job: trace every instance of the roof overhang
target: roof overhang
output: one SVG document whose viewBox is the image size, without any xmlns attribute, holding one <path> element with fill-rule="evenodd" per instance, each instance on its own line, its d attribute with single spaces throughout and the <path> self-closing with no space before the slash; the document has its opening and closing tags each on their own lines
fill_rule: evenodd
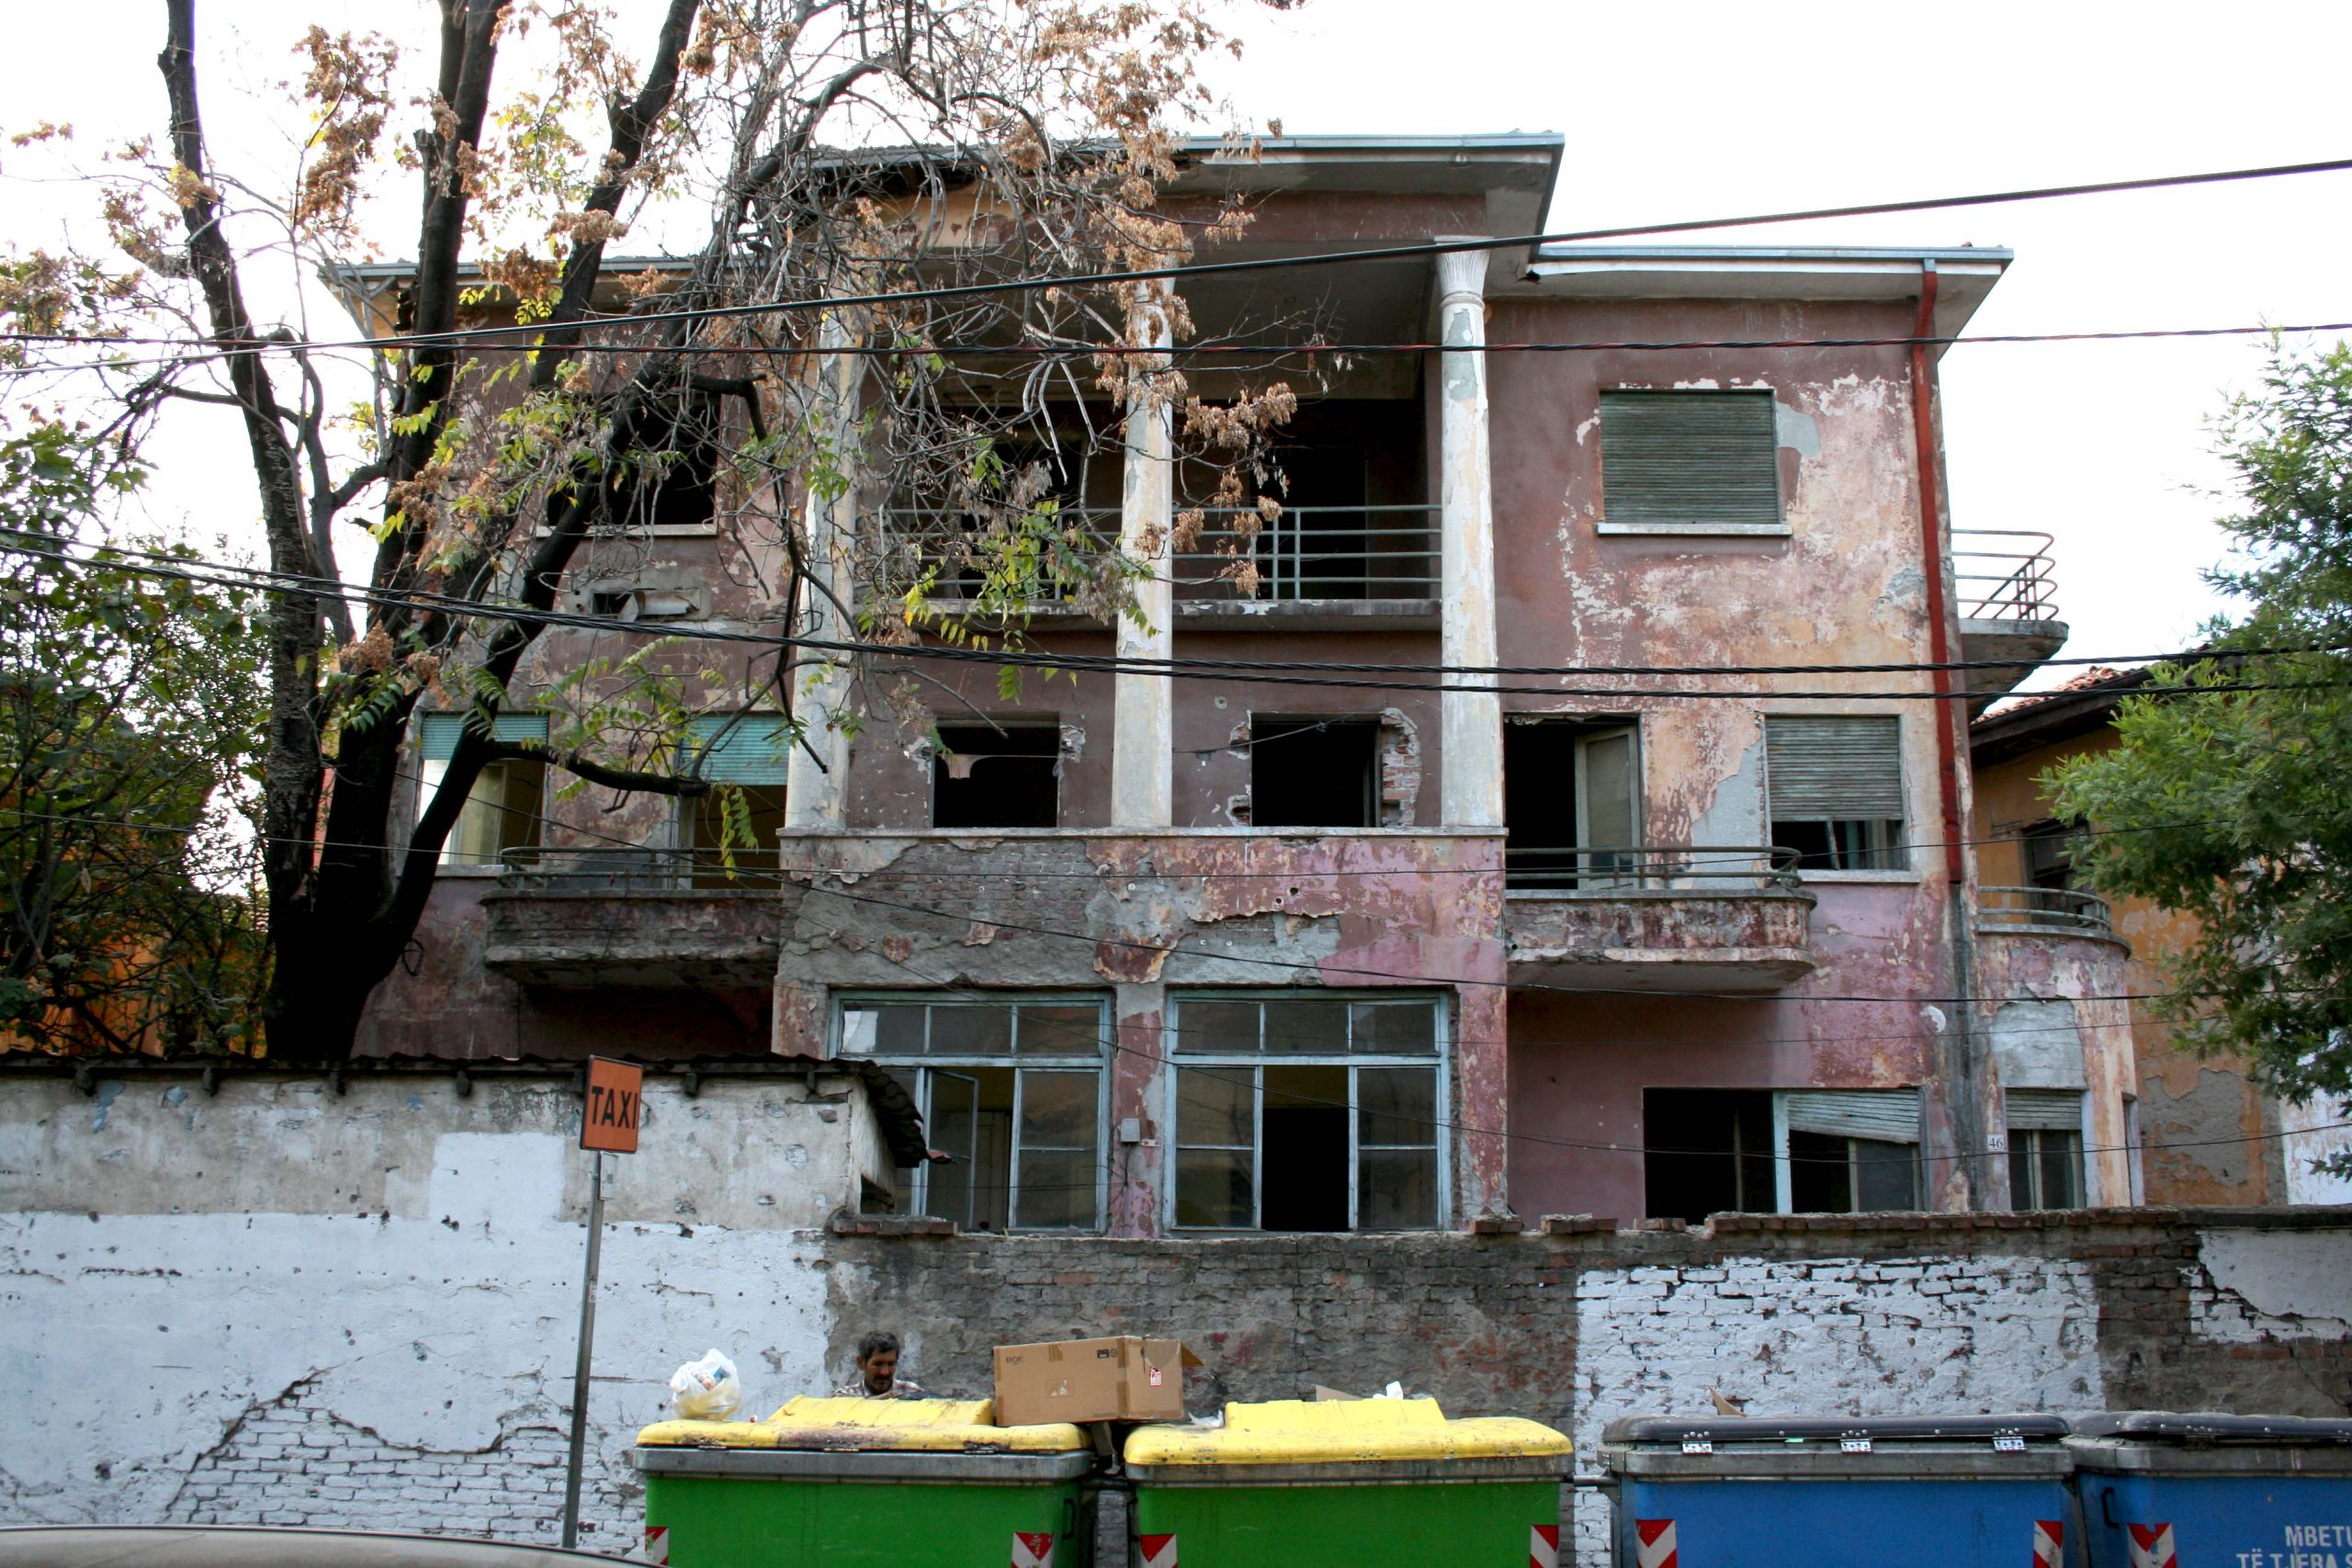
<svg viewBox="0 0 2352 1568">
<path fill-rule="evenodd" d="M 1894 301 L 1918 299 L 1923 273 L 1931 262 L 1938 276 L 1936 336 L 1954 336 L 1965 326 L 2013 259 L 2013 252 L 1994 248 L 1776 247 L 1562 245 L 1539 249 L 1515 293 L 1551 298 L 1606 299 L 1686 299 L 1811 301 Z"/>
</svg>

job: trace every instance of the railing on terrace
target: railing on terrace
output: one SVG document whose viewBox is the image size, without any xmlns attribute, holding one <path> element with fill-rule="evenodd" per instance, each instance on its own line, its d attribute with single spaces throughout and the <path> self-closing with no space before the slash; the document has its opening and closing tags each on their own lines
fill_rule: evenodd
<svg viewBox="0 0 2352 1568">
<path fill-rule="evenodd" d="M 2085 892 L 2031 886 L 1984 886 L 1979 889 L 1979 925 L 1996 930 L 2037 929 L 2064 931 L 2105 937 L 2114 935 L 2111 908 L 2102 897 Z"/>
<path fill-rule="evenodd" d="M 1288 506 L 1249 537 L 1244 522 L 1258 515 L 1254 508 L 1204 508 L 1204 526 L 1193 547 L 1174 558 L 1175 596 L 1183 600 L 1282 602 L 1321 600 L 1434 600 L 1439 592 L 1440 536 L 1434 506 L 1413 504 Z M 1254 581 L 1236 569 L 1245 559 L 1254 568 Z"/>
<path fill-rule="evenodd" d="M 1708 845 L 1554 848 L 1506 845 L 1505 879 L 1507 890 L 1600 894 L 1667 890 L 1722 894 L 1766 888 L 1792 889 L 1800 886 L 1795 872 L 1800 852 L 1780 847 Z"/>
<path fill-rule="evenodd" d="M 2027 622 L 2050 621 L 2057 618 L 2050 554 L 2052 536 L 2046 533 L 2019 530 L 1956 530 L 1952 531 L 1955 582 L 1961 619 Z"/>
<path fill-rule="evenodd" d="M 730 856 L 714 849 L 680 849 L 615 845 L 577 847 L 524 847 L 506 850 L 500 854 L 501 886 L 507 888 L 574 893 L 634 893 L 692 890 L 771 890 L 786 881 L 775 850 L 738 849 Z"/>
</svg>

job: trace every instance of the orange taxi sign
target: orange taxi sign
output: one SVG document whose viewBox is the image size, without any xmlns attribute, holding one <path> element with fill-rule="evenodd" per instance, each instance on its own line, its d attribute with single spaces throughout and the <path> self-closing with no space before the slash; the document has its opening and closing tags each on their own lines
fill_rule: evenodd
<svg viewBox="0 0 2352 1568">
<path fill-rule="evenodd" d="M 644 1069 L 632 1064 L 599 1057 L 590 1058 L 580 1145 L 583 1149 L 608 1152 L 632 1153 L 638 1150 L 642 1105 L 641 1089 Z"/>
</svg>

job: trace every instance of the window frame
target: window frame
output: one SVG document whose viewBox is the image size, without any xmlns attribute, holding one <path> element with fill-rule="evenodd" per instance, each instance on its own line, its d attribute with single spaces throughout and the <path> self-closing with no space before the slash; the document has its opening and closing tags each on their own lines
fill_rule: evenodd
<svg viewBox="0 0 2352 1568">
<path fill-rule="evenodd" d="M 1834 846 L 1838 823 L 1893 823 L 1896 829 L 1884 852 L 1891 864 L 1854 866 L 1794 866 L 1793 874 L 1805 881 L 1867 883 L 1906 883 L 1919 880 L 1916 845 L 1916 807 L 1907 766 L 1912 728 L 1902 713 L 1862 712 L 1776 711 L 1768 709 L 1760 713 L 1764 758 L 1761 818 L 1765 841 L 1778 848 L 1774 822 L 1781 820 L 1824 825 Z M 1770 738 L 1773 720 L 1841 719 L 1880 719 L 1893 724 L 1894 780 L 1901 805 L 1901 815 L 1896 818 L 1781 816 L 1774 806 Z"/>
<path fill-rule="evenodd" d="M 1114 1021 L 1109 995 L 1087 991 L 988 992 L 970 995 L 919 990 L 844 990 L 832 997 L 831 1049 L 836 1058 L 868 1062 L 886 1068 L 912 1070 L 917 1076 L 914 1100 L 927 1134 L 932 1130 L 933 1067 L 953 1072 L 978 1067 L 1009 1070 L 1014 1075 L 1007 1152 L 1005 1235 L 1080 1235 L 1102 1234 L 1107 1224 L 1111 1152 L 1110 1099 Z M 1091 1070 L 1096 1074 L 1093 1216 L 1090 1224 L 1073 1226 L 1036 1226 L 1019 1224 L 1023 1069 L 1044 1071 Z M 1082 1007 L 1095 1008 L 1099 1034 L 1092 1055 L 1076 1050 L 1061 1055 L 1030 1055 L 1021 1052 L 1017 1010 L 1025 1007 Z M 1000 1055 L 971 1053 L 931 1053 L 932 1010 L 940 1007 L 996 1007 L 1012 1014 L 1006 1051 Z M 846 1016 L 853 1010 L 914 1006 L 925 1008 L 923 1049 L 917 1054 L 848 1050 Z M 927 1162 L 916 1168 L 912 1187 L 899 1195 L 907 1213 L 926 1213 L 932 1172 Z M 1068 1152 L 1055 1145 L 1043 1152 Z"/>
<path fill-rule="evenodd" d="M 1159 1209 L 1163 1234 L 1196 1236 L 1309 1234 L 1267 1231 L 1262 1228 L 1265 1088 L 1263 1068 L 1267 1066 L 1342 1067 L 1348 1075 L 1348 1228 L 1341 1235 L 1404 1235 L 1447 1231 L 1453 1208 L 1452 1126 L 1453 998 L 1450 992 L 1204 987 L 1170 992 L 1162 1028 L 1163 1083 L 1159 1096 L 1166 1135 Z M 1183 1049 L 1182 1013 L 1189 1003 L 1319 1000 L 1348 1007 L 1360 1002 L 1428 1002 L 1432 1007 L 1432 1044 L 1429 1053 L 1268 1053 L 1263 1046 L 1264 1019 L 1261 1012 L 1259 1049 L 1250 1052 Z M 1182 1224 L 1176 1220 L 1180 1154 L 1184 1149 L 1233 1149 L 1238 1145 L 1180 1144 L 1181 1074 L 1186 1068 L 1250 1069 L 1251 1101 L 1251 1222 L 1246 1226 Z M 1363 1104 L 1359 1071 L 1366 1069 L 1423 1068 L 1432 1074 L 1431 1142 L 1427 1145 L 1371 1144 L 1373 1151 L 1429 1148 L 1435 1171 L 1434 1212 L 1430 1225 L 1368 1231 L 1362 1224 Z"/>
<path fill-rule="evenodd" d="M 510 850 L 539 848 L 544 842 L 548 816 L 550 764 L 543 760 L 498 758 L 484 764 L 436 854 L 435 877 L 496 877 L 504 873 L 503 854 Z M 502 819 L 512 808 L 504 803 L 514 784 L 512 769 L 531 766 L 540 769 L 537 805 L 526 832 L 513 844 L 503 844 L 486 861 L 464 856 L 459 850 L 467 819 L 480 810 Z M 430 756 L 429 721 L 449 721 L 462 726 L 469 715 L 465 711 L 432 710 L 413 714 L 410 743 L 414 754 L 413 801 L 407 826 L 411 834 L 443 786 L 448 758 Z M 546 746 L 551 727 L 547 714 L 526 712 L 498 714 L 496 723 L 500 739 L 535 739 Z M 484 784 L 493 774 L 500 780 L 500 803 L 492 805 L 480 795 Z M 518 735 L 513 731 L 535 728 L 536 735 Z"/>
</svg>

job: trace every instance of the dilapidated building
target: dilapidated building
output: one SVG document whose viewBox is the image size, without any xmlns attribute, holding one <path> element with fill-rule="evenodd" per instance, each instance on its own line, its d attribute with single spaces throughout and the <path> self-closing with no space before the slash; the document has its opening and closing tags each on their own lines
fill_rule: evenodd
<svg viewBox="0 0 2352 1568">
<path fill-rule="evenodd" d="M 710 719 L 699 762 L 756 826 L 757 850 L 718 857 L 709 805 L 555 785 L 534 762 L 503 761 L 477 786 L 408 962 L 375 995 L 362 1040 L 376 1054 L 854 1056 L 883 1066 L 910 1090 L 944 1161 L 901 1172 L 893 1203 L 967 1230 L 1170 1235 L 1510 1228 L 1548 1213 L 1697 1220 L 1712 1213 L 2075 1207 L 2132 1201 L 2125 948 L 2107 931 L 2011 917 L 1983 887 L 1972 842 L 1967 710 L 2013 684 L 2064 639 L 2037 546 L 2001 519 L 1956 516 L 1941 484 L 1936 364 L 2007 265 L 2005 251 L 1540 244 L 1564 150 L 1555 135 L 1441 138 L 1305 138 L 1190 151 L 1172 198 L 1247 203 L 1253 221 L 1217 259 L 1293 263 L 1185 286 L 1194 341 L 1246 341 L 1249 321 L 1313 321 L 1299 408 L 1278 439 L 1286 486 L 1254 536 L 1199 494 L 1171 451 L 1164 404 L 1048 403 L 1040 428 L 1115 432 L 1115 461 L 1051 467 L 1065 507 L 1095 514 L 1141 564 L 1136 614 L 1108 624 L 1057 604 L 1032 607 L 1023 646 L 1072 665 L 1011 682 L 986 659 L 925 669 L 929 726 L 810 724 L 796 744 L 779 710 Z M 840 491 L 739 493 L 720 470 L 727 414 L 716 407 L 654 507 L 574 561 L 567 610 L 531 656 L 543 689 L 627 651 L 649 622 L 680 637 L 782 631 L 788 563 L 713 516 L 764 507 L 823 565 L 827 537 L 888 525 L 858 472 Z M 414 726 L 415 777 L 429 784 L 461 719 L 443 711 Z M 367 322 L 396 324 L 399 267 L 354 272 Z M 871 364 L 825 361 L 846 433 Z M 793 631 L 842 636 L 842 615 L 803 604 Z"/>
</svg>

